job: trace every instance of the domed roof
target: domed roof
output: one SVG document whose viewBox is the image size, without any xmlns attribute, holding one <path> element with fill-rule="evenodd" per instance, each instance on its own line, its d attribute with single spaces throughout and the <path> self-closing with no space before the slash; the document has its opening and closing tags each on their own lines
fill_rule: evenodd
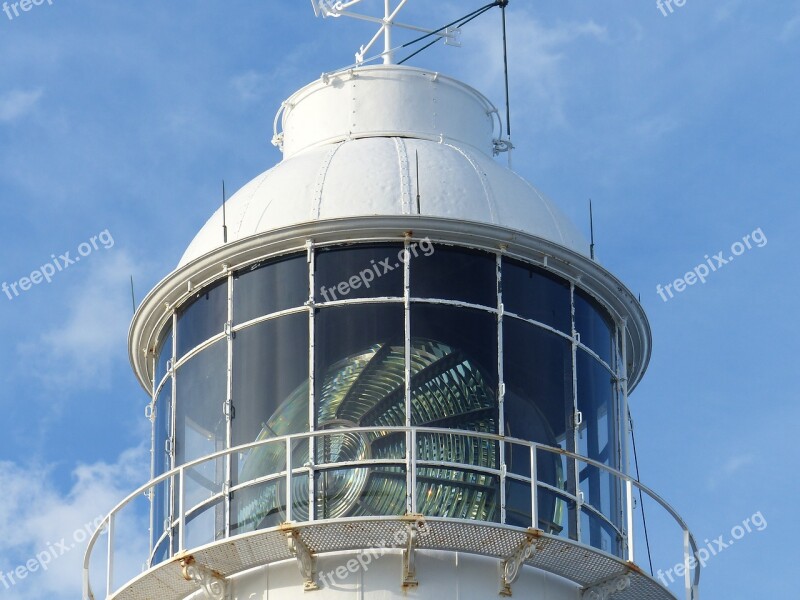
<svg viewBox="0 0 800 600">
<path fill-rule="evenodd" d="M 368 67 L 324 77 L 294 94 L 283 106 L 283 133 L 276 133 L 275 142 L 283 148 L 285 160 L 248 183 L 228 200 L 225 207 L 228 243 L 290 225 L 344 217 L 422 215 L 498 225 L 546 239 L 587 256 L 589 243 L 556 206 L 526 181 L 490 157 L 494 142 L 493 133 L 496 111 L 486 98 L 464 84 L 431 72 L 404 67 Z M 221 207 L 198 233 L 180 261 L 181 266 L 223 245 Z"/>
</svg>

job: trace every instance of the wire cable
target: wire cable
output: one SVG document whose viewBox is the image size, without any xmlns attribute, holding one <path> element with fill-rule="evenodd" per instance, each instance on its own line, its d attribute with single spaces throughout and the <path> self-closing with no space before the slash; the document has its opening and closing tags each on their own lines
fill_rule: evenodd
<svg viewBox="0 0 800 600">
<path fill-rule="evenodd" d="M 462 27 L 496 6 L 502 6 L 501 1 L 498 0 L 460 18 L 436 30 L 415 39 L 400 46 L 399 49 L 406 48 L 441 32 L 454 25 L 458 27 Z M 436 38 L 400 61 L 396 64 L 401 65 L 439 41 L 439 38 Z"/>
<path fill-rule="evenodd" d="M 644 505 L 642 489 L 639 488 L 640 503 L 642 512 L 642 518 L 650 571 L 652 577 L 654 574 L 651 552 Z M 634 429 L 630 409 L 628 409 L 628 416 L 630 427 L 633 450 L 637 482 L 641 483 L 640 476 L 638 458 L 636 446 Z M 627 535 L 631 535 L 630 531 Z"/>
</svg>

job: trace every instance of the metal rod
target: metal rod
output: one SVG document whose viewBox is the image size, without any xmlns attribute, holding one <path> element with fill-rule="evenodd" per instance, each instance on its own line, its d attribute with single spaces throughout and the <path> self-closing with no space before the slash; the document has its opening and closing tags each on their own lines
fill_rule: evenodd
<svg viewBox="0 0 800 600">
<path fill-rule="evenodd" d="M 185 515 L 185 467 L 182 466 L 179 470 L 178 474 L 179 490 L 179 503 L 178 508 L 179 512 L 178 531 L 178 549 L 179 553 L 185 552 L 185 530 L 186 526 Z"/>
<path fill-rule="evenodd" d="M 107 591 L 107 597 L 111 596 L 114 590 L 113 582 L 114 578 L 114 549 L 113 547 L 115 531 L 115 514 L 110 514 L 108 518 L 108 528 L 107 526 L 108 540 L 107 567 L 107 583 L 106 587 Z"/>
<path fill-rule="evenodd" d="M 532 526 L 535 530 L 539 528 L 538 509 L 538 475 L 537 454 L 537 450 L 535 446 L 530 446 L 530 453 L 531 475 L 531 499 L 532 521 Z"/>
<path fill-rule="evenodd" d="M 633 505 L 633 485 L 630 480 L 626 480 L 625 484 L 626 490 L 626 503 L 627 525 L 627 560 L 632 563 L 635 563 L 634 542 L 634 528 Z"/>
<path fill-rule="evenodd" d="M 406 451 L 407 463 L 406 467 L 407 495 L 407 511 L 413 514 L 416 504 L 415 492 L 416 478 L 416 465 L 414 457 L 416 453 L 416 448 L 412 446 L 416 438 L 410 430 L 412 423 L 411 380 L 411 312 L 410 296 L 411 254 L 408 249 L 410 244 L 410 237 L 406 236 L 404 243 L 405 259 L 403 263 L 404 273 L 404 362 L 405 396 L 405 425 L 409 430 L 406 435 Z"/>
<path fill-rule="evenodd" d="M 690 569 L 690 563 L 692 555 L 690 549 L 690 535 L 688 529 L 683 530 L 684 559 L 685 575 L 684 574 L 686 597 L 687 600 L 692 600 L 692 584 L 691 577 L 692 569 Z"/>
<path fill-rule="evenodd" d="M 290 436 L 285 439 L 286 467 L 286 522 L 292 522 L 292 471 L 291 448 L 292 437 Z"/>
</svg>

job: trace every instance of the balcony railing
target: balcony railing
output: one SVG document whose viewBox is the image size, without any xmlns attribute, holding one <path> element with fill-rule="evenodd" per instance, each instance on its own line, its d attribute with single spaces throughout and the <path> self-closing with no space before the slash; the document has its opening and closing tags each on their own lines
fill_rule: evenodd
<svg viewBox="0 0 800 600">
<path fill-rule="evenodd" d="M 634 565 L 636 496 L 642 494 L 652 499 L 682 532 L 682 546 L 675 542 L 684 570 L 685 600 L 698 600 L 700 572 L 695 539 L 677 512 L 655 492 L 632 478 L 597 461 L 554 447 L 482 432 L 418 427 L 354 427 L 322 430 L 267 439 L 228 449 L 187 463 L 161 475 L 134 491 L 111 511 L 89 541 L 84 560 L 84 600 L 95 600 L 89 568 L 99 553 L 98 541 L 106 535 L 106 598 L 115 594 L 115 559 L 119 558 L 117 526 L 121 512 L 144 495 L 154 499 L 158 486 L 171 488 L 170 501 L 174 514 L 164 522 L 164 533 L 151 545 L 148 555 L 139 557 L 147 569 L 187 550 L 187 532 L 205 515 L 213 525 L 210 541 L 235 538 L 238 534 L 230 530 L 231 496 L 271 485 L 272 515 L 281 522 L 308 523 L 346 520 L 348 516 L 329 515 L 320 503 L 327 494 L 321 476 L 350 471 L 360 473 L 338 489 L 360 485 L 369 474 L 381 470 L 403 480 L 404 505 L 400 514 L 420 514 L 426 516 L 450 518 L 425 500 L 437 486 L 430 478 L 417 476 L 438 470 L 485 477 L 500 484 L 494 488 L 498 506 L 492 518 L 466 517 L 489 524 L 533 529 L 606 552 Z M 209 495 L 194 505 L 187 506 L 187 487 L 205 467 L 215 472 L 222 463 L 230 465 L 233 457 L 253 456 L 254 452 L 269 457 L 273 472 L 260 472 L 235 483 L 208 484 Z M 489 444 L 501 450 L 491 467 L 480 461 L 431 460 L 430 451 L 420 452 L 420 443 L 428 436 L 446 436 L 459 439 L 474 450 Z M 605 475 L 613 484 L 611 495 L 605 494 L 604 507 L 586 500 L 586 495 L 566 482 L 554 480 L 552 469 L 542 468 L 543 460 L 561 465 L 578 473 L 587 468 Z M 349 459 L 343 452 L 333 462 L 325 449 L 371 438 L 393 436 L 400 440 L 395 458 Z M 584 512 L 619 541 L 617 551 L 599 546 L 596 538 L 579 526 Z M 507 467 L 510 457 L 525 456 L 524 471 Z M 464 478 L 456 480 L 442 479 L 442 485 L 476 487 Z M 297 465 L 298 447 L 307 447 L 311 459 Z M 516 487 L 514 508 L 508 505 L 510 485 Z M 554 506 L 569 507 L 570 518 L 560 509 L 558 519 L 553 514 Z M 524 511 L 518 508 L 520 488 L 526 496 Z M 165 548 L 166 557 L 155 558 L 158 547 Z M 132 548 L 124 545 L 126 560 Z M 223 513 L 223 527 L 216 515 Z M 344 499 L 352 503 L 352 495 Z"/>
</svg>

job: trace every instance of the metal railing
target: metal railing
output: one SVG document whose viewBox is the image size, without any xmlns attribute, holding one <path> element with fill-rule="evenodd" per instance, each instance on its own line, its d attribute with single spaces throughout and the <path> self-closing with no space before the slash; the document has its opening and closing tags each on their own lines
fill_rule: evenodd
<svg viewBox="0 0 800 600">
<path fill-rule="evenodd" d="M 149 567 L 156 566 L 155 551 L 166 537 L 174 537 L 168 544 L 168 559 L 186 550 L 187 524 L 206 510 L 215 510 L 220 501 L 227 501 L 233 492 L 272 482 L 282 482 L 281 518 L 286 522 L 292 522 L 293 506 L 297 506 L 293 481 L 298 476 L 308 476 L 308 497 L 307 522 L 332 520 L 325 518 L 315 518 L 315 507 L 318 497 L 314 490 L 315 475 L 329 471 L 384 466 L 405 468 L 406 484 L 406 513 L 418 514 L 418 469 L 446 469 L 492 476 L 499 481 L 501 503 L 499 520 L 488 522 L 509 525 L 506 513 L 506 485 L 509 480 L 528 485 L 530 500 L 530 528 L 541 529 L 540 508 L 542 491 L 573 507 L 579 517 L 582 510 L 601 520 L 606 528 L 615 532 L 621 542 L 621 559 L 635 564 L 635 493 L 643 493 L 658 504 L 675 522 L 683 533 L 682 551 L 686 600 L 698 600 L 700 565 L 697 559 L 698 546 L 687 525 L 673 508 L 651 489 L 621 472 L 589 458 L 555 447 L 528 441 L 475 431 L 419 427 L 352 427 L 316 431 L 272 438 L 238 446 L 191 461 L 162 474 L 137 489 L 113 508 L 89 540 L 83 564 L 83 600 L 95 600 L 90 575 L 92 560 L 101 535 L 107 535 L 106 562 L 106 597 L 112 596 L 116 590 L 114 583 L 115 538 L 118 518 L 122 510 L 144 494 L 152 500 L 159 485 L 171 485 L 176 514 L 165 522 L 165 533 L 152 544 L 145 565 Z M 283 469 L 240 482 L 233 486 L 228 483 L 220 485 L 221 491 L 214 493 L 192 507 L 186 507 L 187 474 L 206 464 L 260 448 L 279 448 L 283 458 Z M 418 437 L 431 434 L 452 436 L 507 445 L 529 455 L 529 475 L 509 471 L 505 464 L 497 468 L 474 463 L 450 462 L 419 457 Z M 313 458 L 297 468 L 292 465 L 293 452 L 302 441 L 368 434 L 402 434 L 405 441 L 404 457 L 314 463 Z M 541 479 L 539 453 L 565 461 L 573 461 L 576 473 L 579 465 L 596 469 L 601 473 L 608 473 L 618 487 L 621 503 L 618 518 L 587 501 L 581 491 L 572 492 Z M 579 527 L 568 533 L 570 541 L 600 549 L 596 544 L 589 543 Z"/>
</svg>

